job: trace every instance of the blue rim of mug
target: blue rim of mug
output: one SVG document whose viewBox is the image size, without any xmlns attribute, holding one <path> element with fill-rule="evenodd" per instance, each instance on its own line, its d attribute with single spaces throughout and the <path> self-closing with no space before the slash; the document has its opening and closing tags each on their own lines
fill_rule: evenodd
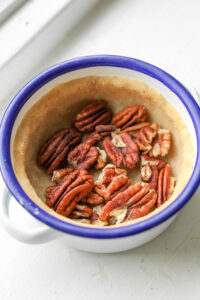
<svg viewBox="0 0 200 300">
<path fill-rule="evenodd" d="M 189 92 L 182 84 L 169 74 L 161 69 L 155 66 L 140 60 L 128 57 L 113 55 L 96 55 L 94 56 L 85 56 L 66 61 L 53 66 L 42 72 L 26 84 L 13 99 L 7 108 L 2 119 L 0 129 L 0 163 L 2 176 L 10 192 L 15 198 L 29 213 L 42 222 L 53 228 L 66 233 L 79 236 L 91 238 L 98 238 L 102 239 L 123 237 L 140 233 L 150 229 L 160 224 L 168 219 L 178 212 L 187 202 L 195 192 L 200 182 L 200 109 L 193 97 Z M 188 182 L 183 190 L 175 200 L 160 212 L 146 219 L 133 224 L 116 227 L 96 228 L 77 225 L 63 221 L 48 213 L 33 202 L 23 190 L 16 177 L 11 163 L 10 142 L 13 125 L 22 107 L 35 92 L 48 82 L 61 75 L 80 69 L 89 68 L 99 66 L 105 66 L 129 69 L 143 73 L 158 80 L 168 87 L 172 92 L 176 94 L 187 110 L 193 123 L 196 135 L 197 149 L 197 155 L 193 172 Z"/>
</svg>

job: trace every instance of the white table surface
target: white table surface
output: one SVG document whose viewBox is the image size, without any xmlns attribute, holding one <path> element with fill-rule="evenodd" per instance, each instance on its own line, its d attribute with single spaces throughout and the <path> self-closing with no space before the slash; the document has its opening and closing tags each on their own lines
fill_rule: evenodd
<svg viewBox="0 0 200 300">
<path fill-rule="evenodd" d="M 0 299 L 4 300 L 47 299 L 95 300 L 104 299 L 114 300 L 123 299 L 163 299 L 200 299 L 200 189 L 191 200 L 183 209 L 175 221 L 162 235 L 143 246 L 123 253 L 115 254 L 93 254 L 81 252 L 68 247 L 64 238 L 48 244 L 33 246 L 23 244 L 16 241 L 0 229 Z M 179 78 L 183 78 L 200 90 L 200 13 L 200 0 L 170 0 L 166 1 L 154 0 L 125 0 L 123 1 L 101 1 L 81 23 L 71 33 L 64 37 L 63 41 L 38 65 L 20 85 L 22 86 L 26 81 L 45 68 L 55 63 L 77 56 L 102 53 L 126 55 L 142 59 L 161 67 Z M 26 226 L 38 226 L 37 222 L 16 203 L 14 203 L 11 212 L 15 221 Z M 11 92 L 9 101 L 17 90 Z"/>
</svg>

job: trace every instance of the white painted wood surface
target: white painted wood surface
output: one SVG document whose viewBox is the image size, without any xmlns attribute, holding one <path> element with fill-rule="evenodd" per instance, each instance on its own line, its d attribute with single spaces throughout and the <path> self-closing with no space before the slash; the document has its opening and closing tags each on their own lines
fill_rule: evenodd
<svg viewBox="0 0 200 300">
<path fill-rule="evenodd" d="M 116 300 L 145 299 L 183 299 L 200 300 L 200 190 L 186 206 L 185 206 L 173 224 L 160 236 L 151 242 L 134 250 L 123 253 L 111 255 L 102 255 L 85 253 L 68 248 L 64 239 L 59 240 L 45 245 L 35 246 L 24 245 L 12 239 L 0 229 L 0 243 L 1 247 L 0 264 L 0 299 L 6 300 L 45 299 L 51 300 L 55 299 L 88 300 L 112 299 Z M 142 59 L 161 67 L 179 78 L 183 78 L 200 90 L 200 39 L 199 35 L 200 25 L 200 0 L 185 1 L 179 0 L 162 1 L 158 0 L 124 0 L 122 1 L 101 1 L 95 8 L 71 33 L 66 35 L 61 43 L 38 65 L 30 72 L 28 77 L 21 82 L 20 86 L 40 71 L 53 64 L 66 59 L 83 55 L 102 53 L 126 55 Z M 14 202 L 11 212 L 15 221 L 26 226 L 40 226 L 18 204 Z M 10 97 L 7 101 L 16 93 L 17 89 L 10 93 Z"/>
<path fill-rule="evenodd" d="M 20 7 L 17 11 L 0 26 L 0 40 L 2 47 L 0 47 L 0 82 L 5 82 L 1 87 L 0 101 L 6 103 L 10 93 L 26 77 L 30 70 L 40 63 L 48 54 L 62 39 L 77 23 L 85 17 L 98 0 L 88 0 L 84 2 L 81 0 L 60 0 L 48 2 L 49 0 L 29 0 Z M 15 80 L 10 80 L 11 76 Z"/>
</svg>

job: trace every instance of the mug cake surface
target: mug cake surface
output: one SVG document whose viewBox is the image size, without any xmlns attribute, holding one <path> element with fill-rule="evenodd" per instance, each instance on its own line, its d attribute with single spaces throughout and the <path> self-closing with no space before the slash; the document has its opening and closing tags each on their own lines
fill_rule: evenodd
<svg viewBox="0 0 200 300">
<path fill-rule="evenodd" d="M 174 192 L 169 200 L 146 216 L 129 222 L 133 223 L 137 222 L 154 214 L 161 210 L 171 203 L 181 192 L 191 176 L 194 165 L 194 151 L 192 141 L 188 130 L 182 118 L 175 108 L 165 100 L 162 95 L 139 80 L 117 77 L 103 77 L 89 76 L 57 85 L 33 105 L 24 117 L 18 128 L 14 142 L 14 147 L 13 154 L 15 173 L 22 187 L 29 197 L 43 209 L 57 217 L 68 222 L 74 223 L 78 221 L 61 216 L 45 205 L 45 190 L 48 186 L 52 185 L 51 178 L 42 167 L 39 166 L 37 162 L 38 153 L 42 145 L 58 130 L 62 128 L 70 128 L 77 113 L 87 104 L 97 100 L 103 99 L 114 114 L 131 105 L 142 105 L 147 109 L 149 117 L 148 121 L 158 123 L 161 127 L 169 130 L 172 135 L 172 148 L 169 154 L 164 159 L 172 167 L 172 174 L 176 179 L 176 186 Z M 140 181 L 140 172 L 138 167 L 128 171 L 129 180 L 133 183 Z M 128 223 L 124 223 L 116 225 L 120 227 Z M 83 226 L 94 226 L 96 225 L 83 224 Z M 94 178 L 98 175 L 93 172 Z"/>
</svg>

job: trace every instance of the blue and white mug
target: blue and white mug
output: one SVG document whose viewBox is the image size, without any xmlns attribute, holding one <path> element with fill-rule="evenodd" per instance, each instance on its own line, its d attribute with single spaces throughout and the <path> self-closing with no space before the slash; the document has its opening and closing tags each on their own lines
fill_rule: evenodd
<svg viewBox="0 0 200 300">
<path fill-rule="evenodd" d="M 41 73 L 25 85 L 14 98 L 7 108 L 2 120 L 0 130 L 0 158 L 1 172 L 7 187 L 3 190 L 0 208 L 1 217 L 0 221 L 2 225 L 10 235 L 19 240 L 28 243 L 43 243 L 57 238 L 63 236 L 68 240 L 69 245 L 79 249 L 94 252 L 117 252 L 127 250 L 136 247 L 145 243 L 157 236 L 167 228 L 172 222 L 180 210 L 192 196 L 198 187 L 200 182 L 200 109 L 198 105 L 199 97 L 195 90 L 188 89 L 173 77 L 164 71 L 154 66 L 142 61 L 127 57 L 107 55 L 98 55 L 78 58 L 61 63 L 50 68 Z M 86 227 L 69 223 L 49 214 L 33 202 L 23 190 L 14 173 L 11 156 L 15 134 L 21 120 L 26 112 L 39 98 L 33 96 L 38 92 L 42 94 L 46 93 L 56 85 L 77 78 L 90 75 L 105 76 L 120 76 L 139 79 L 154 88 L 164 96 L 179 112 L 185 121 L 193 140 L 195 152 L 195 164 L 191 177 L 183 190 L 174 201 L 160 212 L 146 219 L 134 224 L 121 227 L 105 228 L 98 228 Z M 18 226 L 12 223 L 9 216 L 9 206 L 11 194 L 27 211 L 44 224 L 43 227 L 35 229 L 26 229 Z"/>
</svg>

